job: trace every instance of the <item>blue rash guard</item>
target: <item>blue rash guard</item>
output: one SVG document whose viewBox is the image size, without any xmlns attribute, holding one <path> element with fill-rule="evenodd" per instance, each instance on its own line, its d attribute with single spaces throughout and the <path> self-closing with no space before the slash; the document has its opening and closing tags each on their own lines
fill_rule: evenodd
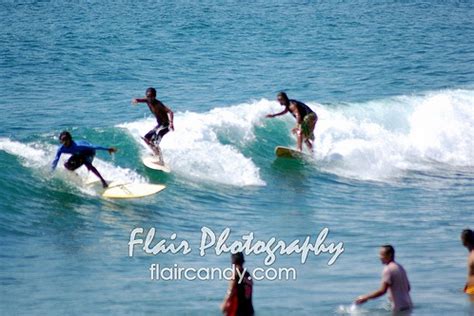
<svg viewBox="0 0 474 316">
<path fill-rule="evenodd" d="M 79 140 L 80 141 L 71 141 L 71 146 L 67 147 L 63 145 L 57 150 L 56 157 L 52 163 L 52 167 L 53 171 L 56 168 L 61 155 L 63 153 L 75 155 L 81 155 L 87 157 L 93 158 L 97 150 L 103 150 L 107 151 L 110 149 L 102 146 L 98 146 L 88 143 L 87 141 L 83 141 Z"/>
</svg>

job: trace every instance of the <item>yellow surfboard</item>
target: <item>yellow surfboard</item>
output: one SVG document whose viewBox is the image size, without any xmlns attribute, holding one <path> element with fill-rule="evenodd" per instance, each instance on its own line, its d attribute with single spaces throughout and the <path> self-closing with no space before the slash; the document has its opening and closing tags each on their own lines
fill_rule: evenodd
<svg viewBox="0 0 474 316">
<path fill-rule="evenodd" d="M 306 154 L 291 148 L 282 146 L 277 146 L 275 149 L 275 153 L 277 157 L 282 158 L 302 159 L 305 158 L 309 157 L 310 156 Z"/>
<path fill-rule="evenodd" d="M 157 184 L 139 183 L 126 183 L 122 181 L 116 181 L 109 184 L 108 189 L 107 187 L 101 195 L 106 198 L 117 199 L 124 199 L 139 198 L 151 195 L 158 193 L 166 188 L 166 186 Z"/>
</svg>

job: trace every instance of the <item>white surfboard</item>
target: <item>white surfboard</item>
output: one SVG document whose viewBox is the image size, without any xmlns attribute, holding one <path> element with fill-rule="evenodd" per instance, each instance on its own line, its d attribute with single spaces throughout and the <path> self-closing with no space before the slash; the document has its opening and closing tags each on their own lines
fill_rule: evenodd
<svg viewBox="0 0 474 316">
<path fill-rule="evenodd" d="M 126 183 L 122 181 L 116 181 L 109 184 L 108 189 L 107 187 L 101 195 L 106 198 L 117 199 L 123 199 L 138 198 L 147 196 L 155 194 L 165 189 L 167 187 L 164 185 L 153 184 L 143 183 Z"/>
<path fill-rule="evenodd" d="M 165 164 L 161 164 L 159 158 L 155 156 L 147 156 L 142 158 L 142 161 L 145 166 L 151 169 L 164 172 L 166 173 L 170 173 L 171 171 L 171 169 Z"/>
<path fill-rule="evenodd" d="M 275 149 L 275 153 L 277 157 L 286 158 L 301 159 L 310 157 L 310 156 L 304 153 L 288 147 L 281 146 L 277 146 Z"/>
</svg>

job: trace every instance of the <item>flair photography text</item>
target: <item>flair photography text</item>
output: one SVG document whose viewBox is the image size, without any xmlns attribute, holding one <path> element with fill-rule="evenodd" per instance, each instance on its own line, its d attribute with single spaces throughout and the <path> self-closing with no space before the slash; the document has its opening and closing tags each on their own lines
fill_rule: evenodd
<svg viewBox="0 0 474 316">
<path fill-rule="evenodd" d="M 287 241 L 273 237 L 266 240 L 260 240 L 255 238 L 253 232 L 242 235 L 237 238 L 230 238 L 231 232 L 230 228 L 226 228 L 217 234 L 209 227 L 203 226 L 201 229 L 198 248 L 200 257 L 211 253 L 218 255 L 241 252 L 247 255 L 264 255 L 264 261 L 265 266 L 271 266 L 276 260 L 278 255 L 296 255 L 300 257 L 300 261 L 303 265 L 310 255 L 317 256 L 324 254 L 330 255 L 327 263 L 328 267 L 334 264 L 338 258 L 344 251 L 344 243 L 341 241 L 336 243 L 332 242 L 325 242 L 329 233 L 329 228 L 324 228 L 315 236 L 308 235 L 303 238 Z M 156 238 L 156 228 L 151 228 L 146 232 L 144 228 L 136 227 L 131 231 L 128 244 L 128 256 L 133 257 L 136 251 L 140 249 L 143 253 L 151 255 L 164 254 L 170 253 L 187 255 L 192 252 L 191 243 L 185 239 L 178 239 L 177 233 L 172 233 L 169 238 Z"/>
</svg>

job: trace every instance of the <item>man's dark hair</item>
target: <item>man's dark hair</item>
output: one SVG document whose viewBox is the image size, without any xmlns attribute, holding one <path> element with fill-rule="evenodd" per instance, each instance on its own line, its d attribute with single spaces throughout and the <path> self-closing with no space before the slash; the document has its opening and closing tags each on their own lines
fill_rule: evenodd
<svg viewBox="0 0 474 316">
<path fill-rule="evenodd" d="M 461 234 L 461 237 L 462 241 L 469 245 L 474 246 L 474 232 L 470 229 L 464 229 Z"/>
<path fill-rule="evenodd" d="M 282 91 L 278 93 L 277 96 L 277 97 L 281 97 L 284 98 L 285 101 L 288 101 L 289 99 L 286 93 L 287 92 Z"/>
<path fill-rule="evenodd" d="M 381 248 L 383 248 L 386 254 L 392 258 L 394 259 L 395 257 L 395 250 L 393 246 L 386 244 L 388 245 L 382 245 Z"/>
<path fill-rule="evenodd" d="M 151 93 L 153 97 L 156 97 L 156 89 L 151 87 L 150 87 L 146 90 L 146 94 L 150 93 L 149 92 Z"/>
<path fill-rule="evenodd" d="M 62 131 L 59 136 L 59 140 L 62 141 L 68 140 L 72 140 L 72 138 L 71 134 L 67 131 Z"/>
<path fill-rule="evenodd" d="M 231 255 L 231 258 L 232 264 L 241 265 L 245 262 L 243 253 L 242 252 L 238 252 L 236 253 Z"/>
</svg>

